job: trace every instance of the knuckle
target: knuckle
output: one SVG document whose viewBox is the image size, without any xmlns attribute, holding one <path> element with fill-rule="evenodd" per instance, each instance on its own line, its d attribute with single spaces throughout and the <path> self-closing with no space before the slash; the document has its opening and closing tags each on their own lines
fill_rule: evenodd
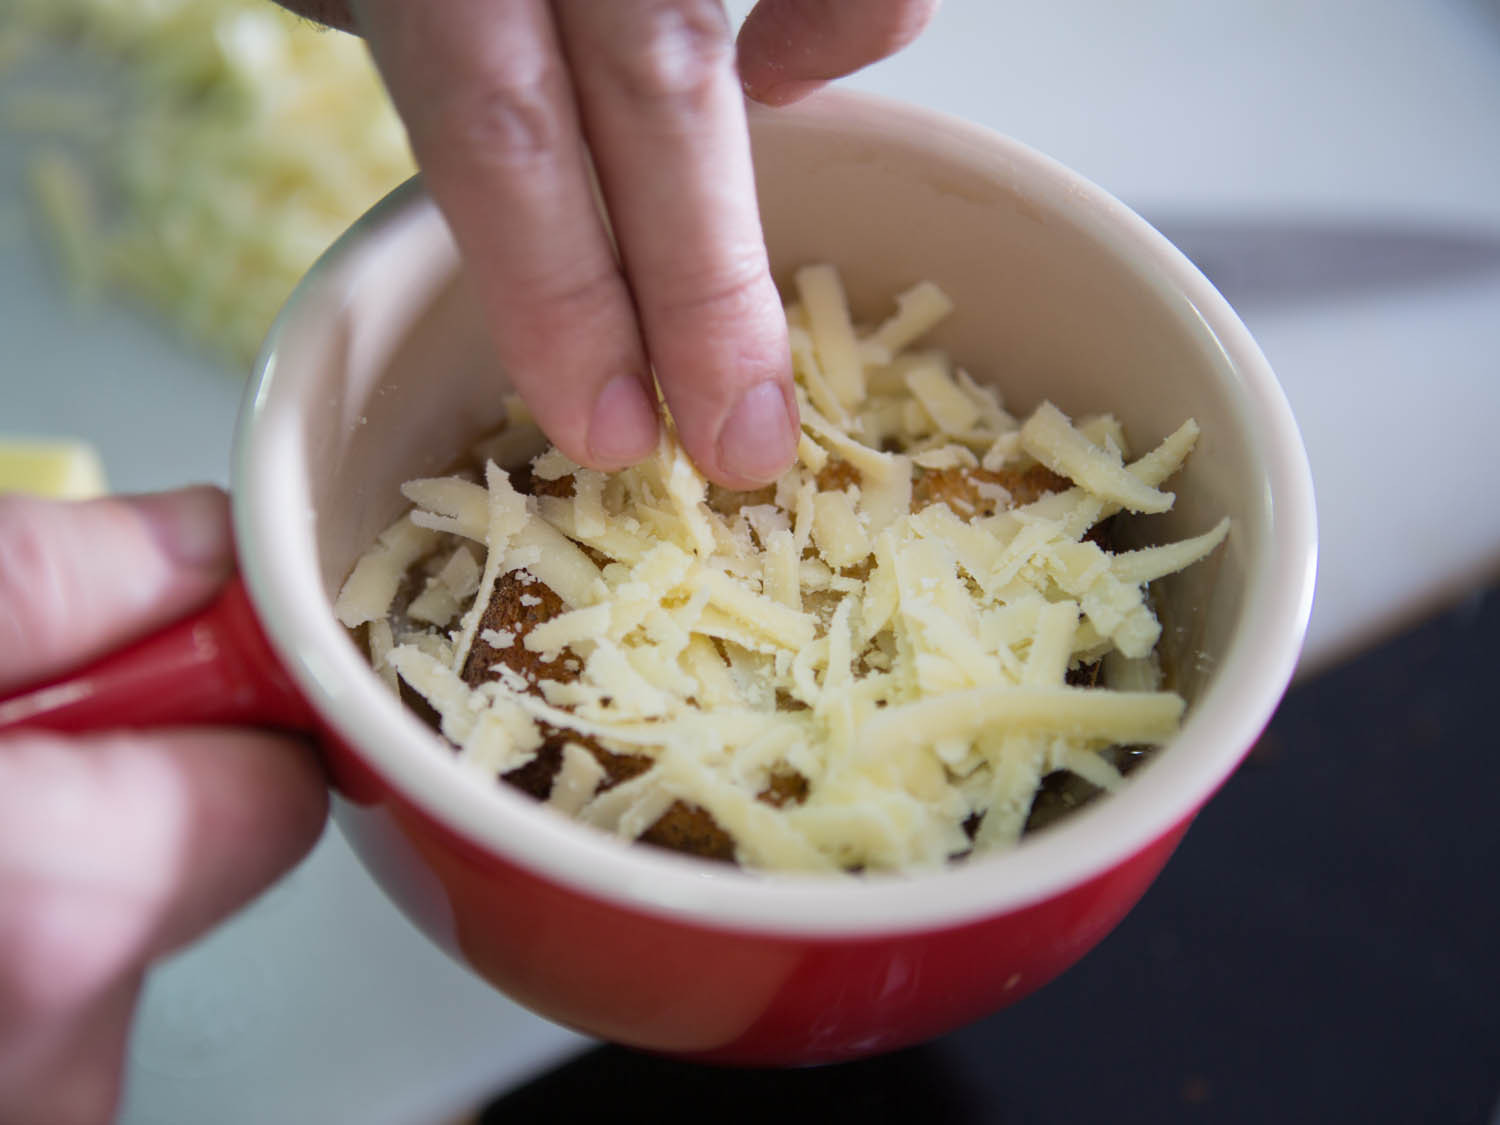
<svg viewBox="0 0 1500 1125">
<path fill-rule="evenodd" d="M 142 961 L 148 911 L 130 896 L 113 895 L 64 876 L 51 880 L 42 872 L 7 890 L 5 907 L 0 912 L 0 989 L 4 1007 L 37 1021 L 55 1020 L 79 1013 Z"/>
<path fill-rule="evenodd" d="M 83 924 L 78 904 L 65 894 L 43 890 L 21 894 L 6 910 L 19 916 L 8 919 L 0 940 L 5 966 L 3 988 L 9 1009 L 37 1021 L 55 1019 L 80 1010 L 105 987 L 104 981 L 112 979 L 114 966 L 108 964 L 97 932 Z"/>
<path fill-rule="evenodd" d="M 611 265 L 606 267 L 583 266 L 556 269 L 527 278 L 518 288 L 518 299 L 510 306 L 517 323 L 508 326 L 508 331 L 520 338 L 533 339 L 537 349 L 544 352 L 557 349 L 559 339 L 574 337 L 580 324 L 592 325 L 595 336 L 622 322 L 627 325 L 633 320 L 627 293 L 618 274 Z"/>
<path fill-rule="evenodd" d="M 148 864 L 165 856 L 162 848 L 151 846 L 159 831 L 143 826 L 144 844 L 117 834 L 110 812 L 116 800 L 131 808 L 150 808 L 147 776 L 131 758 L 129 741 L 96 743 L 84 749 L 52 736 L 28 736 L 7 745 L 0 759 L 0 1008 L 39 1022 L 72 1018 L 143 963 L 153 926 L 165 907 L 168 885 Z M 105 853 L 98 840 L 109 839 L 115 846 Z"/>
<path fill-rule="evenodd" d="M 720 81 L 733 70 L 733 49 L 724 12 L 717 0 L 661 0 L 644 6 L 609 53 L 620 88 L 629 100 L 657 110 L 665 108 L 689 111 L 700 107 Z"/>
<path fill-rule="evenodd" d="M 530 288 L 532 300 L 539 306 L 557 310 L 559 314 L 572 322 L 576 316 L 590 314 L 621 299 L 619 275 L 612 269 L 597 266 L 556 272 L 536 279 Z"/>
<path fill-rule="evenodd" d="M 747 321 L 761 304 L 774 296 L 763 251 L 748 248 L 730 257 L 698 268 L 679 268 L 661 285 L 657 302 L 658 310 L 667 317 L 705 319 L 734 323 Z"/>
<path fill-rule="evenodd" d="M 47 522 L 36 518 L 37 503 L 19 498 L 0 499 L 0 652 L 29 655 L 45 661 L 51 654 L 52 639 L 66 635 L 70 604 L 64 590 L 65 559 L 59 557 L 57 545 L 44 529 Z"/>
<path fill-rule="evenodd" d="M 562 130 L 553 90 L 558 79 L 553 67 L 543 61 L 530 65 L 493 67 L 477 81 L 454 84 L 453 92 L 433 102 L 419 131 L 427 160 L 444 161 L 458 156 L 463 160 L 496 167 L 528 166 L 557 153 Z"/>
</svg>

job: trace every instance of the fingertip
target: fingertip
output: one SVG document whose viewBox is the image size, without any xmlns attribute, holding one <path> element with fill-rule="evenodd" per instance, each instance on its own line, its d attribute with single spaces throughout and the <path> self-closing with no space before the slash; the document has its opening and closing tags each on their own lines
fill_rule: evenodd
<svg viewBox="0 0 1500 1125">
<path fill-rule="evenodd" d="M 183 566 L 227 575 L 233 566 L 233 545 L 227 496 L 218 488 L 206 485 L 196 485 L 170 492 L 125 496 L 120 499 L 137 513 L 158 545 L 169 558 Z"/>
<path fill-rule="evenodd" d="M 731 410 L 721 426 L 715 441 L 715 472 L 704 471 L 719 483 L 732 488 L 756 488 L 772 482 L 785 472 L 795 458 L 799 428 L 796 405 L 783 380 L 766 380 L 749 388 Z"/>
<path fill-rule="evenodd" d="M 592 466 L 605 471 L 613 471 L 630 466 L 650 455 L 659 441 L 660 421 L 656 408 L 641 380 L 623 373 L 609 381 L 596 396 L 591 412 L 587 440 Z"/>
<path fill-rule="evenodd" d="M 271 804 L 280 807 L 285 818 L 287 846 L 286 861 L 294 864 L 310 850 L 321 836 L 330 808 L 329 779 L 321 758 L 310 739 L 284 734 L 249 731 L 249 737 L 260 741 L 263 751 L 251 749 L 251 753 L 263 753 L 273 759 L 272 776 L 266 788 Z"/>
<path fill-rule="evenodd" d="M 682 444 L 705 478 L 728 489 L 752 490 L 776 480 L 794 460 L 800 433 L 785 313 L 767 266 L 753 277 L 735 287 L 721 287 L 713 299 L 658 312 L 648 323 L 657 373 Z"/>
<path fill-rule="evenodd" d="M 827 81 L 819 80 L 789 79 L 776 82 L 758 84 L 747 78 L 743 83 L 746 95 L 756 102 L 774 108 L 782 108 L 796 103 L 815 93 L 827 85 Z"/>
<path fill-rule="evenodd" d="M 320 839 L 327 820 L 329 799 L 326 776 L 312 745 L 301 739 L 254 729 L 167 730 L 152 735 L 153 750 L 178 780 L 174 791 L 158 790 L 159 803 L 178 802 L 180 882 L 158 929 L 156 952 L 166 952 L 189 941 L 257 896 L 305 857 Z"/>
<path fill-rule="evenodd" d="M 768 105 L 785 105 L 808 95 L 812 89 L 796 89 L 798 82 L 822 83 L 851 73 L 895 53 L 915 39 L 934 16 L 939 0 L 868 0 L 862 4 L 809 3 L 804 0 L 759 0 L 748 14 L 737 37 L 737 59 L 747 94 Z"/>
</svg>

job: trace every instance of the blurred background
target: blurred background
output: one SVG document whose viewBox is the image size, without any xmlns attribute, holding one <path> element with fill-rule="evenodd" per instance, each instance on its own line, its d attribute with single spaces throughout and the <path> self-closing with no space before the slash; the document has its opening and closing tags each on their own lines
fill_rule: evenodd
<svg viewBox="0 0 1500 1125">
<path fill-rule="evenodd" d="M 1485 676 L 1499 629 L 1500 505 L 1493 497 L 1500 429 L 1500 7 L 1490 0 L 1134 0 L 1013 4 L 950 0 L 915 46 L 847 83 L 972 119 L 1017 137 L 1080 171 L 1142 213 L 1198 263 L 1241 313 L 1278 372 L 1304 432 L 1318 492 L 1322 547 L 1317 602 L 1300 680 L 1250 761 L 1200 819 L 1159 884 L 1102 948 L 1038 996 L 939 1042 L 872 1063 L 784 1074 L 700 1070 L 593 1045 L 517 1009 L 448 962 L 398 918 L 331 830 L 306 863 L 229 925 L 156 971 L 136 1027 L 123 1123 L 454 1121 L 497 1097 L 486 1120 L 581 1117 L 641 1100 L 662 1116 L 822 1118 L 843 1112 L 944 1121 L 1500 1121 L 1500 841 L 1494 809 L 1500 769 Z M 284 295 L 325 243 L 411 169 L 402 137 L 356 40 L 299 26 L 260 0 L 8 0 L 0 15 L 0 438 L 79 438 L 96 449 L 110 487 L 130 491 L 227 478 L 229 439 L 251 355 Z"/>
</svg>

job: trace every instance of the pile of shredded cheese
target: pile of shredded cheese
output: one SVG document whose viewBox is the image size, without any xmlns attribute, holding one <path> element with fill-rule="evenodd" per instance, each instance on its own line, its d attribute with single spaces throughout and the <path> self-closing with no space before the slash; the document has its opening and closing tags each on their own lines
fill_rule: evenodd
<svg viewBox="0 0 1500 1125">
<path fill-rule="evenodd" d="M 951 308 L 938 287 L 923 282 L 900 297 L 894 316 L 868 331 L 854 325 L 836 271 L 820 264 L 796 273 L 797 300 L 787 308 L 803 423 L 798 462 L 772 489 L 743 496 L 708 487 L 669 432 L 655 456 L 636 468 L 608 475 L 581 468 L 550 448 L 531 461 L 534 480 L 571 482 L 571 495 L 522 495 L 499 466 L 537 448 L 538 435 L 520 413 L 487 453 L 482 482 L 461 476 L 413 481 L 403 490 L 415 507 L 385 531 L 348 577 L 335 609 L 346 627 L 366 627 L 373 663 L 395 686 L 398 677 L 430 702 L 461 758 L 489 779 L 530 762 L 549 728 L 655 761 L 644 773 L 612 786 L 586 747 L 568 742 L 549 802 L 587 823 L 634 839 L 679 800 L 702 808 L 733 838 L 739 863 L 764 870 L 908 870 L 1016 842 L 1044 775 L 1066 769 L 1107 790 L 1121 783 L 1110 748 L 1164 742 L 1176 731 L 1185 702 L 1163 689 L 1153 652 L 1159 633 L 1146 584 L 1201 559 L 1226 537 L 1229 521 L 1184 542 L 1112 555 L 1084 536 L 1116 511 L 1165 512 L 1174 498 L 1159 487 L 1182 463 L 1197 439 L 1191 420 L 1146 455 L 1130 460 L 1119 425 L 1107 415 L 1074 422 L 1046 403 L 1022 422 L 941 352 L 910 347 Z M 564 610 L 519 635 L 487 628 L 482 639 L 499 651 L 517 643 L 544 660 L 568 659 L 571 677 L 531 681 L 503 663 L 476 689 L 462 675 L 497 580 L 515 571 L 552 589 Z M 969 497 L 913 509 L 913 487 L 923 473 L 1035 468 L 1039 463 L 1072 483 L 1017 506 L 998 483 L 977 478 Z M 760 798 L 773 777 L 791 772 L 806 780 L 806 799 L 774 805 Z M 1068 671 L 1103 660 L 1111 688 L 1070 686 Z M 411 604 L 393 613 L 398 590 L 415 573 L 424 583 Z"/>
<path fill-rule="evenodd" d="M 18 0 L 17 14 L 6 26 L 0 57 L 14 75 L 2 104 L 9 126 L 42 139 L 31 165 L 33 190 L 68 277 L 82 291 L 108 286 L 142 297 L 172 317 L 185 333 L 239 361 L 253 357 L 276 313 L 312 262 L 351 222 L 415 170 L 404 132 L 360 40 L 295 17 L 268 0 Z M 61 60 L 69 72 L 99 71 L 61 89 L 45 77 Z"/>
</svg>

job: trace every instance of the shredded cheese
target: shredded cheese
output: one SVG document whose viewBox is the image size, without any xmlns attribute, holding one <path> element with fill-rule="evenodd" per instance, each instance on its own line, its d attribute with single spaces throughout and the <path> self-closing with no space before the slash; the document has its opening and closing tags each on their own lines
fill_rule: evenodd
<svg viewBox="0 0 1500 1125">
<path fill-rule="evenodd" d="M 804 267 L 796 273 L 796 284 L 810 323 L 810 335 L 823 372 L 840 405 L 847 410 L 858 406 L 865 396 L 865 381 L 859 349 L 842 285 L 834 268 L 826 263 Z"/>
<path fill-rule="evenodd" d="M 1051 469 L 1074 480 L 1095 495 L 1135 512 L 1156 513 L 1169 510 L 1173 497 L 1145 484 L 1076 429 L 1056 406 L 1044 402 L 1021 428 L 1022 447 Z"/>
<path fill-rule="evenodd" d="M 31 171 L 33 193 L 70 279 L 85 291 L 96 285 L 144 299 L 169 315 L 182 331 L 240 363 L 252 358 L 295 284 L 321 252 L 364 211 L 415 171 L 404 131 L 359 38 L 321 28 L 264 0 L 15 0 L 6 7 L 0 30 L 29 48 L 15 68 L 29 84 L 0 104 L 13 125 L 40 136 Z M 45 52 L 70 60 L 62 81 L 24 65 Z M 61 82 L 109 86 L 109 95 L 90 106 Z"/>
<path fill-rule="evenodd" d="M 547 801 L 587 823 L 634 839 L 688 806 L 708 816 L 745 865 L 830 871 L 939 865 L 974 848 L 1004 848 L 1022 834 L 1043 777 L 1063 770 L 1104 791 L 1124 783 L 1112 747 L 1162 744 L 1176 731 L 1185 701 L 1162 687 L 1153 649 L 1160 632 L 1145 585 L 1205 557 L 1231 533 L 1228 520 L 1191 540 L 1114 555 L 1085 535 L 1115 510 L 1163 511 L 1174 499 L 1157 488 L 1188 456 L 1198 432 L 1190 421 L 1142 458 L 1129 462 L 1124 431 L 1109 414 L 1072 421 L 1047 402 L 1020 423 L 994 393 L 933 351 L 905 350 L 949 308 L 940 290 L 926 283 L 905 294 L 895 315 L 870 332 L 857 325 L 833 269 L 814 265 L 796 273 L 799 304 L 788 311 L 804 424 L 797 462 L 772 490 L 744 497 L 707 486 L 667 426 L 658 452 L 640 466 L 604 477 L 548 449 L 530 462 L 547 495 L 522 497 L 492 461 L 481 484 L 461 477 L 411 482 L 404 491 L 416 505 L 355 567 L 338 602 L 346 624 L 370 623 L 371 658 L 425 696 L 466 763 L 504 773 L 553 745 L 556 768 Z M 1038 462 L 1072 482 L 1019 507 L 1011 496 Z M 504 575 L 518 624 L 479 629 Z M 398 614 L 391 605 L 400 577 L 422 558 L 426 584 Z M 1078 687 L 1073 675 L 1102 661 L 1111 687 Z M 644 761 L 617 778 L 592 748 Z M 468 668 L 476 634 L 500 660 L 490 669 Z M 802 786 L 796 798 L 769 799 L 778 777 Z M 538 621 L 544 587 L 563 608 Z"/>
</svg>

